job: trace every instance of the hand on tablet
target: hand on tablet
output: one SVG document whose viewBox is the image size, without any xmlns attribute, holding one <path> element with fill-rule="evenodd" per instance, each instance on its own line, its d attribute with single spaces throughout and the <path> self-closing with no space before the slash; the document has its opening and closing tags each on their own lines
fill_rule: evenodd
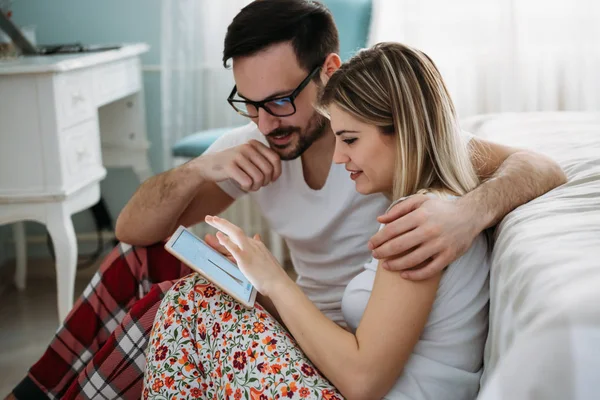
<svg viewBox="0 0 600 400">
<path fill-rule="evenodd" d="M 222 245 L 220 243 L 216 236 L 215 236 L 211 234 L 206 234 L 204 238 L 204 241 L 214 249 L 231 261 L 233 263 L 237 265 L 237 262 L 231 253 Z"/>
<path fill-rule="evenodd" d="M 236 261 L 239 268 L 258 291 L 265 296 L 269 296 L 270 290 L 283 281 L 290 278 L 275 258 L 256 234 L 253 238 L 248 237 L 241 228 L 222 218 L 210 216 L 206 216 L 205 220 L 210 225 L 219 230 L 216 237 L 218 241 L 233 257 Z"/>
</svg>

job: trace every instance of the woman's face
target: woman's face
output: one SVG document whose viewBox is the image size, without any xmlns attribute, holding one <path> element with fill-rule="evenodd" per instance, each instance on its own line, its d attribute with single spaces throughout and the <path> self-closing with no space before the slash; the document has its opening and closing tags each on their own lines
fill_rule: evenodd
<svg viewBox="0 0 600 400">
<path fill-rule="evenodd" d="M 382 193 L 389 197 L 392 195 L 395 166 L 395 135 L 383 135 L 376 126 L 364 123 L 335 105 L 331 105 L 329 109 L 332 129 L 336 137 L 336 143 L 333 161 L 338 164 L 344 164 L 355 182 L 357 191 L 362 194 Z"/>
</svg>

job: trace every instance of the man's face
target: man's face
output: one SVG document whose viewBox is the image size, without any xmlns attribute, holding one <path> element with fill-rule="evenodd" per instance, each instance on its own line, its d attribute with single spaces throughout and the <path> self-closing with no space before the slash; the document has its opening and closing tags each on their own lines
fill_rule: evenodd
<svg viewBox="0 0 600 400">
<path fill-rule="evenodd" d="M 291 44 L 287 42 L 271 46 L 255 55 L 247 57 L 236 57 L 233 61 L 233 71 L 239 97 L 253 101 L 261 101 L 271 98 L 290 95 L 307 76 L 310 72 L 303 69 L 298 63 Z M 297 158 L 317 140 L 322 136 L 327 126 L 327 119 L 318 113 L 313 106 L 318 99 L 319 87 L 313 80 L 306 86 L 294 100 L 296 111 L 293 115 L 283 117 L 273 116 L 260 107 L 256 118 L 251 118 L 265 136 L 272 149 L 279 154 L 282 160 L 291 160 Z"/>
</svg>

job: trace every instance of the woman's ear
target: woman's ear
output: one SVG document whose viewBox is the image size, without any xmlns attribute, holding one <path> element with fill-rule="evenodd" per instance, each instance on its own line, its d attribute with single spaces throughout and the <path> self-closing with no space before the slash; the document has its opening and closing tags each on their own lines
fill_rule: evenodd
<svg viewBox="0 0 600 400">
<path fill-rule="evenodd" d="M 320 73 L 321 80 L 325 86 L 329 79 L 336 70 L 340 68 L 341 64 L 341 59 L 338 54 L 331 53 L 326 58 Z"/>
</svg>

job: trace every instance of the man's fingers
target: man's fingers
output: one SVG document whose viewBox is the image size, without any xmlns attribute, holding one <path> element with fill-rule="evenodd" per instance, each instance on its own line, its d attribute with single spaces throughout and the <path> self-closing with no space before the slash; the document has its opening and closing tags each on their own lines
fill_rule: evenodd
<svg viewBox="0 0 600 400">
<path fill-rule="evenodd" d="M 417 215 L 412 213 L 403 217 L 399 220 L 396 220 L 380 229 L 375 235 L 373 235 L 369 241 L 368 246 L 370 250 L 375 250 L 389 241 L 415 229 L 419 224 L 420 221 Z M 399 254 L 397 253 L 393 253 L 390 255 Z"/>
<path fill-rule="evenodd" d="M 276 181 L 281 175 L 282 169 L 281 164 L 281 160 L 278 154 L 268 147 L 262 143 L 256 140 L 251 140 L 251 145 L 266 158 L 273 168 L 272 181 Z"/>
<path fill-rule="evenodd" d="M 248 175 L 252 178 L 252 184 L 250 188 L 251 191 L 256 191 L 262 187 L 265 178 L 263 174 L 259 168 L 255 165 L 244 155 L 242 155 L 236 160 L 236 164 Z"/>
<path fill-rule="evenodd" d="M 264 177 L 263 186 L 267 186 L 269 184 L 273 181 L 274 167 L 270 163 L 263 155 L 258 152 L 255 153 L 250 159 L 252 163 L 253 163 L 259 168 L 262 173 Z"/>
<path fill-rule="evenodd" d="M 228 167 L 229 169 L 228 173 L 233 180 L 239 185 L 241 189 L 247 192 L 252 188 L 253 180 L 250 176 L 243 171 L 236 163 L 234 166 Z"/>
<path fill-rule="evenodd" d="M 408 252 L 397 258 L 386 260 L 383 265 L 386 269 L 394 271 L 402 271 L 415 268 L 419 268 L 423 263 L 437 254 L 439 250 L 437 245 L 433 244 L 427 244 L 416 248 L 412 251 Z"/>
<path fill-rule="evenodd" d="M 428 199 L 428 197 L 420 194 L 421 195 L 414 195 L 407 199 L 402 201 L 395 205 L 387 212 L 383 215 L 377 218 L 379 222 L 385 224 L 389 223 L 407 214 L 416 209 Z"/>
<path fill-rule="evenodd" d="M 421 268 L 409 271 L 404 271 L 400 274 L 404 279 L 418 281 L 427 279 L 431 278 L 442 271 L 448 264 L 447 257 L 440 254 L 425 266 Z"/>
<path fill-rule="evenodd" d="M 264 177 L 263 185 L 265 186 L 272 182 L 275 168 L 269 160 L 260 150 L 260 146 L 249 146 L 247 151 L 245 153 L 246 157 L 261 171 Z"/>
<path fill-rule="evenodd" d="M 426 228 L 420 227 L 407 233 L 396 236 L 384 243 L 372 252 L 373 257 L 377 259 L 383 259 L 393 257 L 398 255 L 425 243 L 428 243 L 432 238 Z"/>
</svg>

